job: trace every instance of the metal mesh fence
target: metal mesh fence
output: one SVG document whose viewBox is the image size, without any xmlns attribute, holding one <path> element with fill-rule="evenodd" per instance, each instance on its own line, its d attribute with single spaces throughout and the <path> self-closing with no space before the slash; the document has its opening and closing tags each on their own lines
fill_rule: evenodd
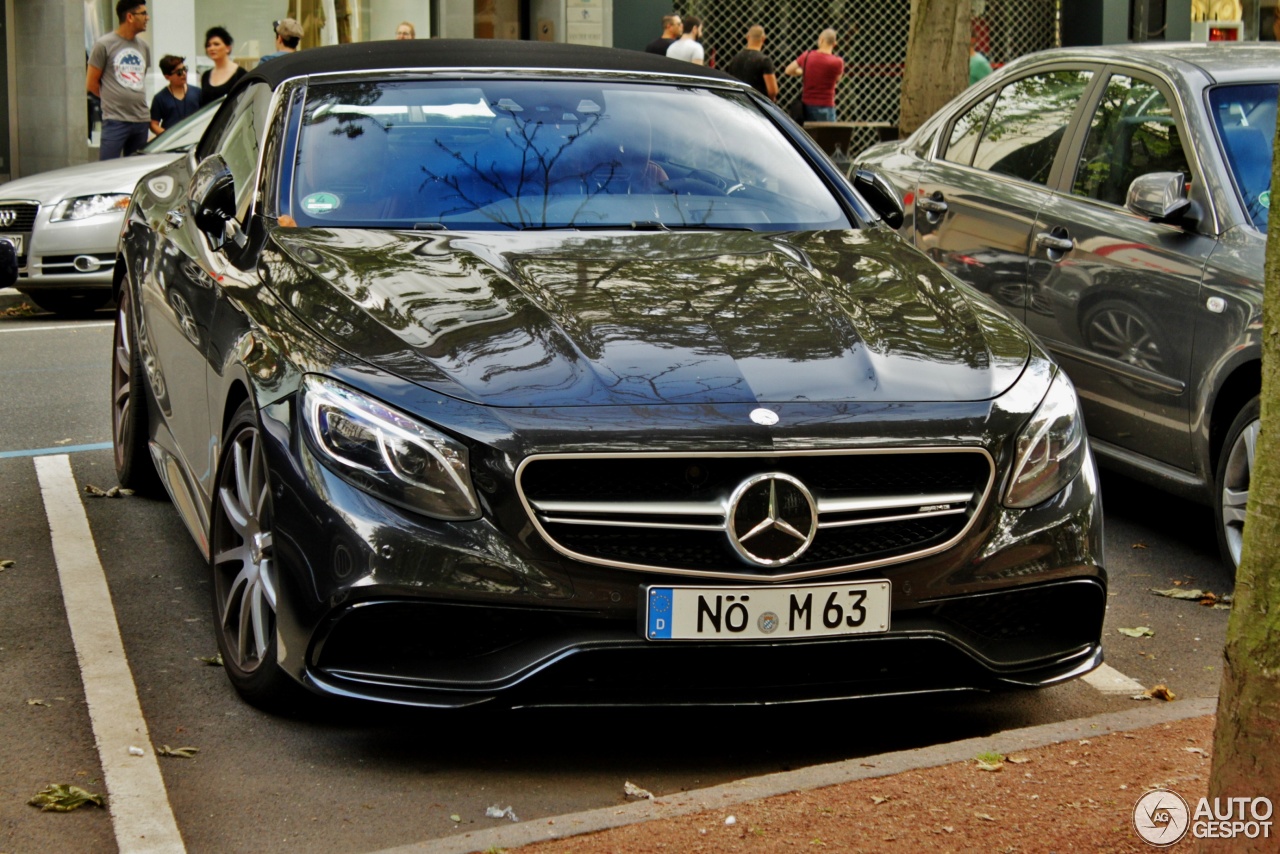
<svg viewBox="0 0 1280 854">
<path fill-rule="evenodd" d="M 910 0 L 685 0 L 674 4 L 677 12 L 699 16 L 704 22 L 703 42 L 708 62 L 722 68 L 745 43 L 746 29 L 758 23 L 766 30 L 765 53 L 775 62 L 780 88 L 778 102 L 784 106 L 800 95 L 800 80 L 783 75 L 785 67 L 807 49 L 815 48 L 819 32 L 830 26 L 839 34 L 836 53 L 845 59 L 845 77 L 837 87 L 837 119 L 869 124 L 855 130 L 848 157 L 877 140 L 879 130 L 875 124 L 896 129 L 910 15 Z M 995 67 L 1025 54 L 1060 44 L 1058 17 L 1063 0 L 974 0 L 973 31 L 979 47 Z"/>
</svg>

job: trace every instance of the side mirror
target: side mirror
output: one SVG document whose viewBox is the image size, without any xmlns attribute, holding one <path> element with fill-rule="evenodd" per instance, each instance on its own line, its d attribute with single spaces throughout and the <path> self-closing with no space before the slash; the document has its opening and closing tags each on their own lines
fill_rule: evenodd
<svg viewBox="0 0 1280 854">
<path fill-rule="evenodd" d="M 199 164 L 191 181 L 188 203 L 197 229 L 205 235 L 214 251 L 220 249 L 227 241 L 228 224 L 234 221 L 236 204 L 234 178 L 228 166 L 220 155 L 212 155 Z"/>
<path fill-rule="evenodd" d="M 1186 178 L 1181 172 L 1155 172 L 1139 176 L 1131 183 L 1126 196 L 1126 207 L 1133 212 L 1156 221 L 1166 221 L 1176 218 L 1187 211 L 1192 203 L 1187 195 Z"/>
<path fill-rule="evenodd" d="M 853 177 L 853 183 L 855 188 L 882 218 L 888 226 L 896 230 L 903 225 L 905 217 L 904 209 L 894 189 L 884 177 L 870 170 L 864 169 L 857 169 Z"/>
</svg>

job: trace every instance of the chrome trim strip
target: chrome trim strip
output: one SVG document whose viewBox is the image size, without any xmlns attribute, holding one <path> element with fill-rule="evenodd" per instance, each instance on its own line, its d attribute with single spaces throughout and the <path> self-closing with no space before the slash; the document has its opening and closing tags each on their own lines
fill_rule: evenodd
<svg viewBox="0 0 1280 854">
<path fill-rule="evenodd" d="M 964 507 L 951 510 L 922 512 L 885 516 L 871 517 L 830 522 L 819 522 L 818 529 L 824 529 L 846 527 L 897 521 L 964 514 Z"/>
<path fill-rule="evenodd" d="M 1055 357 L 1068 358 L 1117 374 L 1126 379 L 1145 384 L 1174 395 L 1181 395 L 1188 387 L 1185 382 L 1158 373 L 1133 366 L 1116 359 L 1108 358 L 1076 346 L 1059 341 L 1048 341 L 1048 346 Z"/>
<path fill-rule="evenodd" d="M 621 502 L 613 503 L 597 501 L 541 501 L 531 503 L 537 509 L 545 513 L 616 514 L 641 515 L 712 515 L 723 516 L 729 511 L 725 502 Z"/>
<path fill-rule="evenodd" d="M 675 523 L 631 521 L 554 517 L 548 516 L 541 520 L 547 524 L 559 524 L 627 528 L 643 528 L 673 530 L 697 530 L 715 532 L 723 532 L 726 528 L 725 524 L 713 525 L 701 525 L 689 523 Z"/>
<path fill-rule="evenodd" d="M 815 450 L 638 452 L 535 454 L 524 458 L 515 471 L 516 492 L 534 527 L 546 543 L 561 556 L 587 564 L 643 572 L 655 572 L 672 576 L 733 580 L 772 584 L 887 566 L 927 557 L 949 549 L 963 538 L 976 524 L 982 508 L 991 496 L 996 474 L 995 460 L 985 448 L 973 446 L 821 449 Z M 713 571 L 675 568 L 601 559 L 579 553 L 562 545 L 550 535 L 522 487 L 522 476 L 526 467 L 539 460 L 661 459 L 754 458 L 762 460 L 775 460 L 795 457 L 930 454 L 977 453 L 987 461 L 988 477 L 968 523 L 950 539 L 933 547 L 889 558 L 825 568 L 784 572 L 765 576 L 755 572 Z"/>
</svg>

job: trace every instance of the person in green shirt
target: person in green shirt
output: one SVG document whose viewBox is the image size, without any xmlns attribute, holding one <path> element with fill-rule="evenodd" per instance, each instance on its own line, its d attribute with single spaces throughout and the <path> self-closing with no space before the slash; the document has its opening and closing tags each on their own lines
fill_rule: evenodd
<svg viewBox="0 0 1280 854">
<path fill-rule="evenodd" d="M 982 53 L 978 51 L 973 40 L 971 38 L 969 65 L 969 77 L 968 84 L 972 85 L 992 73 L 992 67 L 989 61 Z"/>
</svg>

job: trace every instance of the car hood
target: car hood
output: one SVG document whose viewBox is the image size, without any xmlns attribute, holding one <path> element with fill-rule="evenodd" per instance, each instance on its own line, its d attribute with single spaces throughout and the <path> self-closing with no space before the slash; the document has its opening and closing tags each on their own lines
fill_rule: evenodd
<svg viewBox="0 0 1280 854">
<path fill-rule="evenodd" d="M 179 154 L 141 155 L 83 164 L 50 171 L 18 179 L 0 186 L 0 200 L 11 199 L 35 200 L 43 204 L 50 204 L 70 197 L 103 193 L 120 193 L 131 194 L 141 177 L 172 162 Z"/>
<path fill-rule="evenodd" d="M 742 232 L 471 232 L 457 235 L 347 229 L 277 230 L 260 267 L 270 286 L 302 321 L 339 348 L 390 373 L 458 398 L 495 406 L 625 405 L 861 401 L 968 401 L 994 398 L 1017 380 L 1032 349 L 1026 330 L 885 230 L 807 232 L 802 234 Z"/>
</svg>

